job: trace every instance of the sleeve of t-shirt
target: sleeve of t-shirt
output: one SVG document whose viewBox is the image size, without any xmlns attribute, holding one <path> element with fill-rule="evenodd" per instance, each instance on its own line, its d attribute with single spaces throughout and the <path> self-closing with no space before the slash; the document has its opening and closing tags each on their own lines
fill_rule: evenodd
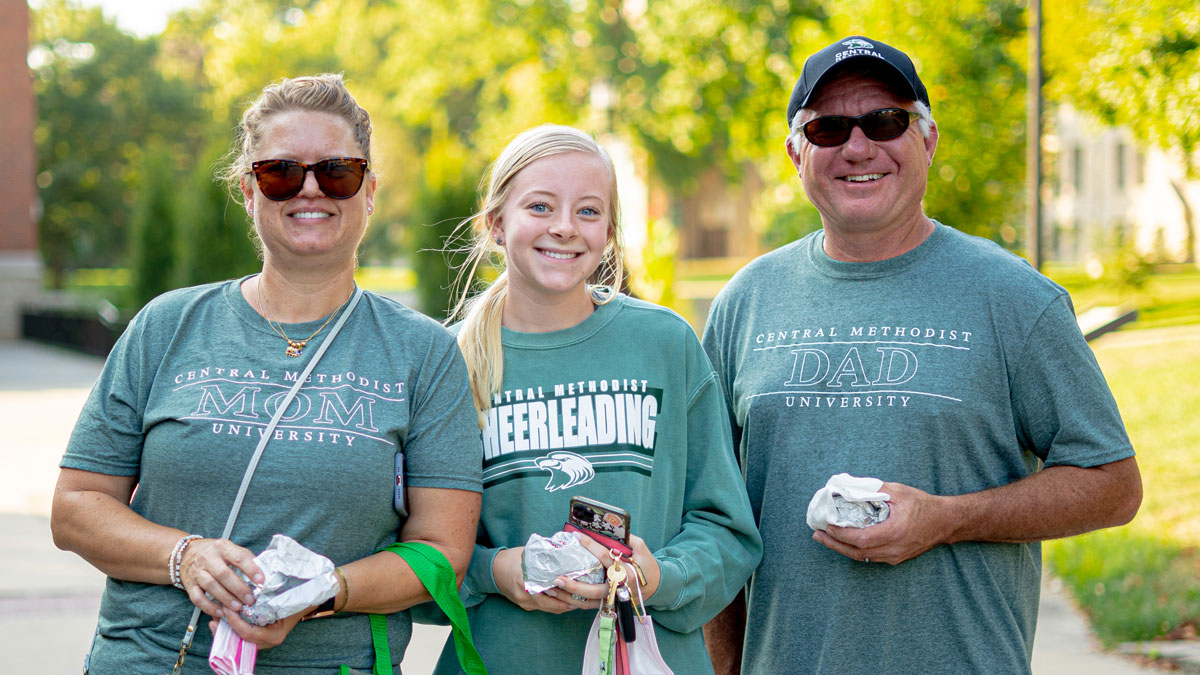
<svg viewBox="0 0 1200 675">
<path fill-rule="evenodd" d="M 1069 297 L 1064 293 L 1053 300 L 1037 320 L 1023 348 L 1013 380 L 1012 393 L 1020 441 L 1044 461 L 1046 466 L 1065 465 L 1092 467 L 1133 456 L 1134 452 L 1120 416 L 1116 403 L 1091 349 L 1080 332 Z"/>
<path fill-rule="evenodd" d="M 712 304 L 703 333 L 702 345 L 718 378 L 735 454 L 740 446 L 741 434 L 742 430 L 738 422 L 732 400 L 732 394 L 735 375 L 730 364 L 733 360 L 729 353 L 729 340 L 724 330 L 725 304 L 720 296 Z"/>
<path fill-rule="evenodd" d="M 145 308 L 130 323 L 113 348 L 80 414 L 59 467 L 117 476 L 138 476 L 144 435 L 143 418 L 152 371 L 144 366 L 149 354 L 143 328 L 147 320 Z"/>
<path fill-rule="evenodd" d="M 466 607 L 470 607 L 481 603 L 490 594 L 501 594 L 493 574 L 493 562 L 497 554 L 505 548 L 501 547 L 495 548 L 476 543 L 474 551 L 467 572 L 460 590 L 460 595 Z"/>
<path fill-rule="evenodd" d="M 404 448 L 406 478 L 410 487 L 448 488 L 482 492 L 482 454 L 477 412 L 474 405 L 464 361 L 453 338 L 438 327 L 441 334 L 431 338 L 429 351 L 422 365 L 411 395 L 411 420 Z"/>
<path fill-rule="evenodd" d="M 743 586 L 761 559 L 762 542 L 754 520 L 743 479 L 734 458 L 721 388 L 703 352 L 693 336 L 689 357 L 690 381 L 699 383 L 689 398 L 687 418 L 687 471 L 681 531 L 654 554 L 662 572 L 659 587 L 647 603 L 655 609 L 654 619 L 666 628 L 679 632 L 696 631 L 724 608 Z"/>
</svg>

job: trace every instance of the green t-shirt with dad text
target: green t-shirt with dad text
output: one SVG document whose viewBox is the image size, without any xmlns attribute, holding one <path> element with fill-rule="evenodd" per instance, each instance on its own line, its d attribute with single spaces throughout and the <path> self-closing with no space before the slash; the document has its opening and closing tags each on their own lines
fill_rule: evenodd
<svg viewBox="0 0 1200 675">
<path fill-rule="evenodd" d="M 940 546 L 897 566 L 858 563 L 815 542 L 804 520 L 808 501 L 832 475 L 843 472 L 906 484 L 937 495 L 960 495 L 1012 483 L 1048 465 L 1096 466 L 1133 455 L 1113 398 L 1090 350 L 1080 334 L 1067 292 L 999 246 L 939 224 L 924 243 L 902 256 L 880 262 L 850 263 L 833 260 L 824 253 L 821 231 L 758 258 L 735 276 L 714 302 L 703 343 L 725 388 L 741 465 L 764 544 L 764 558 L 750 583 L 743 672 L 812 674 L 889 673 L 940 675 L 1028 673 L 1038 603 L 1041 559 L 1039 545 L 968 542 Z"/>
</svg>

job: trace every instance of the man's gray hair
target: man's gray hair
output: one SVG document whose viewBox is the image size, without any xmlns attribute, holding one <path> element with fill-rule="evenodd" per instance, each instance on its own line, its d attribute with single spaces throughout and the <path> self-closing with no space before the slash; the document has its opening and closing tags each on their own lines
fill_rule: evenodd
<svg viewBox="0 0 1200 675">
<path fill-rule="evenodd" d="M 801 128 L 804 122 L 810 121 L 810 119 L 803 119 L 805 110 L 814 112 L 807 108 L 802 108 L 796 112 L 791 121 L 790 129 L 786 140 L 788 148 L 797 153 L 800 147 L 799 142 L 804 136 Z M 916 112 L 919 116 L 917 123 L 918 129 L 924 138 L 928 138 L 934 124 L 930 108 L 920 101 L 913 101 L 907 106 L 901 106 Z"/>
</svg>

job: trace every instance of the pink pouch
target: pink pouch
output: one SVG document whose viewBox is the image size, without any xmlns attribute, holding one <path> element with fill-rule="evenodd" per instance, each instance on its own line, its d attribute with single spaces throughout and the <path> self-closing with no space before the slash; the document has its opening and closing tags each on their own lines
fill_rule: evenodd
<svg viewBox="0 0 1200 675">
<path fill-rule="evenodd" d="M 245 641 L 234 632 L 226 620 L 222 619 L 218 625 L 208 659 L 209 664 L 213 671 L 219 675 L 254 675 L 257 652 L 257 644 Z"/>
</svg>

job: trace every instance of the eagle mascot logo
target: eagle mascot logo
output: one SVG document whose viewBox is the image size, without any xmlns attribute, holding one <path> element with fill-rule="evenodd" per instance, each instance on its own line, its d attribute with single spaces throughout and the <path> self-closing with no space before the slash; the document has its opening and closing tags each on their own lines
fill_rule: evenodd
<svg viewBox="0 0 1200 675">
<path fill-rule="evenodd" d="M 853 38 L 842 42 L 843 45 L 847 47 L 847 49 L 864 49 L 869 50 L 874 48 L 874 44 L 858 38 Z"/>
<path fill-rule="evenodd" d="M 534 461 L 538 468 L 551 472 L 551 478 L 544 489 L 551 492 L 568 488 L 590 481 L 595 475 L 595 471 L 591 463 L 585 458 L 575 453 L 564 451 L 555 451 Z"/>
</svg>

